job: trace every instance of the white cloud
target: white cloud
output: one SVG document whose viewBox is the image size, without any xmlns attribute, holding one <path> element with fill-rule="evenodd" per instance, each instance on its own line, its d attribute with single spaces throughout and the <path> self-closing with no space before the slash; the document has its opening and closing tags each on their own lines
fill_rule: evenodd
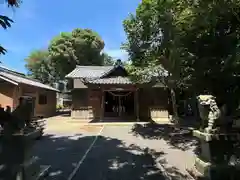
<svg viewBox="0 0 240 180">
<path fill-rule="evenodd" d="M 128 59 L 128 55 L 126 51 L 119 49 L 107 49 L 103 51 L 107 53 L 107 54 L 115 59 L 127 60 Z"/>
</svg>

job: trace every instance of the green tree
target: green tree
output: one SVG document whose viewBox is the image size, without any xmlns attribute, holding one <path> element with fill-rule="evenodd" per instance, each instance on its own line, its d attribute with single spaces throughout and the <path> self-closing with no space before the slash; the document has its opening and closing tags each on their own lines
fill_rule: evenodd
<svg viewBox="0 0 240 180">
<path fill-rule="evenodd" d="M 113 58 L 106 53 L 102 53 L 103 63 L 103 65 L 114 65 L 114 61 Z"/>
<path fill-rule="evenodd" d="M 25 59 L 26 63 L 25 67 L 28 69 L 28 75 L 33 78 L 37 79 L 44 83 L 49 84 L 50 84 L 55 81 L 54 78 L 51 73 L 50 63 L 49 58 L 48 59 L 49 54 L 47 50 L 34 50 L 36 51 L 32 51 L 29 56 Z"/>
<path fill-rule="evenodd" d="M 143 0 L 139 6 L 136 11 L 136 15 L 131 14 L 123 23 L 125 31 L 127 35 L 127 41 L 122 47 L 128 52 L 131 62 L 131 66 L 130 71 L 135 79 L 139 81 L 151 80 L 152 78 L 156 78 L 164 84 L 171 89 L 172 98 L 174 115 L 177 117 L 177 111 L 175 93 L 174 89 L 180 80 L 179 75 L 180 66 L 179 65 L 179 60 L 172 56 L 178 57 L 176 51 L 179 49 L 174 49 L 176 42 L 173 40 L 176 29 L 174 25 L 173 20 L 171 13 L 171 6 L 173 6 L 172 2 L 168 1 Z M 171 74 L 172 80 L 174 76 L 174 81 L 168 82 L 166 77 L 166 73 L 165 69 Z"/>
<path fill-rule="evenodd" d="M 236 84 L 237 80 L 236 75 L 239 70 L 239 27 L 240 1 L 233 1 L 221 0 L 216 3 L 214 0 L 202 1 L 198 1 L 156 0 L 143 0 L 137 9 L 135 15 L 131 14 L 124 22 L 124 28 L 127 35 L 127 41 L 124 45 L 125 50 L 129 53 L 130 59 L 132 63 L 135 74 L 145 77 L 155 73 L 148 72 L 153 70 L 165 68 L 169 73 L 171 81 L 166 81 L 169 87 L 191 88 L 195 93 L 201 93 L 205 90 L 220 97 L 230 93 L 237 92 Z M 163 81 L 163 78 L 158 79 Z"/>
<path fill-rule="evenodd" d="M 11 23 L 13 23 L 13 20 L 6 16 L 2 15 L 0 15 L 0 25 L 1 25 L 3 29 L 7 29 L 7 28 L 11 27 Z M 10 7 L 19 7 L 20 1 L 21 0 L 5 0 L 5 1 L 8 5 Z M 4 47 L 0 46 L 0 55 L 3 54 L 7 53 L 6 52 L 6 49 Z"/>
<path fill-rule="evenodd" d="M 104 42 L 97 33 L 89 29 L 84 29 L 76 28 L 72 32 L 62 33 L 58 36 L 57 36 L 51 41 L 48 49 L 49 53 L 50 65 L 53 76 L 57 79 L 64 79 L 65 75 L 72 71 L 77 65 L 103 65 L 103 59 L 101 55 L 101 51 L 103 50 L 104 46 Z"/>
<path fill-rule="evenodd" d="M 91 30 L 87 29 L 75 29 L 71 32 L 65 32 L 53 38 L 49 45 L 48 50 L 41 50 L 33 51 L 26 59 L 26 67 L 29 71 L 29 75 L 45 83 L 52 84 L 59 81 L 64 79 L 66 75 L 74 69 L 78 65 L 109 65 L 113 64 L 113 60 L 110 56 L 105 53 L 101 53 L 104 47 L 104 43 L 97 33 Z"/>
</svg>

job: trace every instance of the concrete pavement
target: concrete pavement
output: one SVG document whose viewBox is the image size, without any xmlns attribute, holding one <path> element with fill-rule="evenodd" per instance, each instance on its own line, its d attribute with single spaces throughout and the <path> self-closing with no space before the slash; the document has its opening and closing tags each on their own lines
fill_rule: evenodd
<svg viewBox="0 0 240 180">
<path fill-rule="evenodd" d="M 186 171 L 186 167 L 192 167 L 194 162 L 194 154 L 193 152 L 194 146 L 187 149 L 179 149 L 169 144 L 170 141 L 162 137 L 157 138 L 145 137 L 140 133 L 138 135 L 133 132 L 133 124 L 125 124 L 125 126 L 100 124 L 96 125 L 69 123 L 65 121 L 61 121 L 57 118 L 47 122 L 45 136 L 41 140 L 36 143 L 34 154 L 39 156 L 42 164 L 52 165 L 51 173 L 48 179 L 53 179 L 76 180 L 80 179 L 89 180 L 96 179 L 125 180 L 146 179 L 151 180 L 155 180 L 167 179 L 164 170 L 171 178 L 182 179 L 191 179 Z M 144 124 L 139 124 L 144 128 Z"/>
</svg>

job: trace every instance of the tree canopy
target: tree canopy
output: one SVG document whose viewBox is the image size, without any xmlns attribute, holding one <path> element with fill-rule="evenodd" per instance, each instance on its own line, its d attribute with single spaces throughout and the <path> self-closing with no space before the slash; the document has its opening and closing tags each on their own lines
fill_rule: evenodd
<svg viewBox="0 0 240 180">
<path fill-rule="evenodd" d="M 48 48 L 49 56 L 51 60 L 51 64 L 52 70 L 56 73 L 55 77 L 62 79 L 78 65 L 101 65 L 103 64 L 102 60 L 101 53 L 104 47 L 104 42 L 97 33 L 89 29 L 84 29 L 78 28 L 69 33 L 61 33 L 60 35 L 53 38 Z"/>
<path fill-rule="evenodd" d="M 78 65 L 108 65 L 113 64 L 113 58 L 106 54 L 102 52 L 104 48 L 104 43 L 100 36 L 95 32 L 89 29 L 82 29 L 78 28 L 70 32 L 65 32 L 61 33 L 52 39 L 47 49 L 43 51 L 41 50 L 33 51 L 26 59 L 26 66 L 29 71 L 30 75 L 37 79 L 38 79 L 45 83 L 52 83 L 61 80 Z"/>
<path fill-rule="evenodd" d="M 103 52 L 101 56 L 102 56 L 103 61 L 103 65 L 114 65 L 114 61 L 113 57 L 109 56 L 107 53 Z"/>
<path fill-rule="evenodd" d="M 236 84 L 238 80 L 238 76 L 240 71 L 239 47 L 240 13 L 240 1 L 234 1 L 222 0 L 218 1 L 208 0 L 207 1 L 193 0 L 186 1 L 180 0 L 143 0 L 138 7 L 135 14 L 131 14 L 123 23 L 127 37 L 127 41 L 123 47 L 128 53 L 133 66 L 134 72 L 139 76 L 141 75 L 152 74 L 145 70 L 151 71 L 153 67 L 165 68 L 171 75 L 171 77 L 174 81 L 176 86 L 187 88 L 191 88 L 193 91 L 201 93 L 205 90 L 211 93 L 223 95 L 230 92 L 236 92 Z"/>
<path fill-rule="evenodd" d="M 52 75 L 50 65 L 49 56 L 49 52 L 46 50 L 35 50 L 25 59 L 26 61 L 26 65 L 25 65 L 29 72 L 29 75 L 33 78 L 40 80 L 42 82 L 48 84 L 46 83 L 54 82 L 54 78 Z"/>
</svg>

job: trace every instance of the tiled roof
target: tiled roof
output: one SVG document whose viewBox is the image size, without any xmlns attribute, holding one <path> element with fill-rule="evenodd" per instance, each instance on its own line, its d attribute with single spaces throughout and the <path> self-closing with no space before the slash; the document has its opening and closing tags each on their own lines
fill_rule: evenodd
<svg viewBox="0 0 240 180">
<path fill-rule="evenodd" d="M 120 67 L 118 66 L 77 66 L 73 71 L 66 76 L 66 78 L 82 78 L 86 83 L 95 84 L 133 84 L 135 83 L 131 81 L 129 77 L 117 76 L 119 77 L 106 77 L 107 75 L 113 71 L 116 67 Z M 148 83 L 151 81 L 152 77 L 161 75 L 162 76 L 167 76 L 167 71 L 162 68 L 156 67 L 150 71 L 152 74 L 148 74 L 148 75 L 143 83 Z"/>
<path fill-rule="evenodd" d="M 46 85 L 42 83 L 37 80 L 30 78 L 26 77 L 24 74 L 13 71 L 4 67 L 0 67 L 0 78 L 8 80 L 12 82 L 25 84 L 41 88 L 50 90 L 54 91 L 58 91 L 58 90 L 48 85 Z"/>
<path fill-rule="evenodd" d="M 99 78 L 101 77 L 110 71 L 115 67 L 113 66 L 77 66 L 73 71 L 66 76 L 66 78 Z"/>
<path fill-rule="evenodd" d="M 87 81 L 88 83 L 95 84 L 133 84 L 133 82 L 129 79 L 131 78 L 126 77 L 119 76 L 115 77 L 111 77 L 107 78 L 96 79 Z"/>
</svg>

